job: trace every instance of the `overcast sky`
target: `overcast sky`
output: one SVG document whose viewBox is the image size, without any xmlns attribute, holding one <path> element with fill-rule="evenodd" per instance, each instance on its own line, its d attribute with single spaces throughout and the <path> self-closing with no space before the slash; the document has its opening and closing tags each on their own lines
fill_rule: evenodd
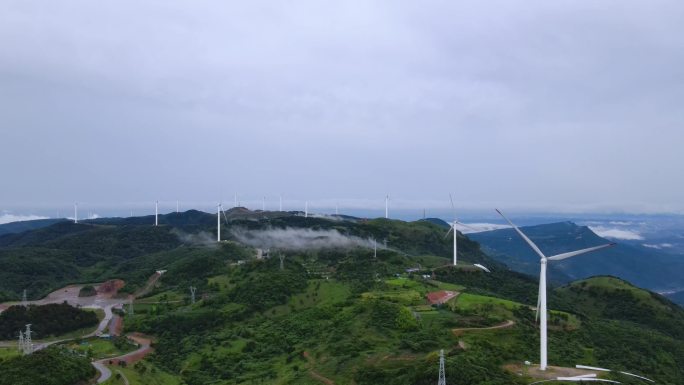
<svg viewBox="0 0 684 385">
<path fill-rule="evenodd" d="M 1 208 L 42 203 L 184 201 L 232 201 L 234 190 L 246 199 L 283 194 L 290 199 L 381 201 L 386 193 L 405 206 L 447 205 L 450 191 L 460 209 L 494 207 L 564 211 L 684 212 L 684 2 L 680 1 L 308 1 L 59 1 L 3 0 L 0 4 L 0 114 Z"/>
</svg>

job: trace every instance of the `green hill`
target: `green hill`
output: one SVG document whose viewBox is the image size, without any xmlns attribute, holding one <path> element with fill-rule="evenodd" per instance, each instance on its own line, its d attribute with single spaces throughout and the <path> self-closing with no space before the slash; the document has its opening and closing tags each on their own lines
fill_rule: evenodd
<svg viewBox="0 0 684 385">
<path fill-rule="evenodd" d="M 538 332 L 533 309 L 537 299 L 537 278 L 510 270 L 481 252 L 479 245 L 459 233 L 459 267 L 450 267 L 452 239 L 444 237 L 445 227 L 429 221 L 406 222 L 382 219 L 305 218 L 295 213 L 251 212 L 236 208 L 222 225 L 222 243 L 215 242 L 215 215 L 198 212 L 165 215 L 161 226 L 148 225 L 149 218 L 105 219 L 78 224 L 60 223 L 40 229 L 0 237 L 0 288 L 15 300 L 27 286 L 33 298 L 71 282 L 94 282 L 112 278 L 125 279 L 129 293 L 144 284 L 155 269 L 167 270 L 154 290 L 134 305 L 135 315 L 125 317 L 125 329 L 154 335 L 156 352 L 147 359 L 152 366 L 188 385 L 211 384 L 388 384 L 425 385 L 436 382 L 438 349 L 446 350 L 448 383 L 500 385 L 526 384 L 535 381 L 510 369 L 526 360 L 538 362 Z M 676 385 L 684 382 L 683 310 L 662 297 L 609 277 L 598 277 L 549 290 L 549 362 L 563 367 L 581 364 L 631 371 L 656 379 L 658 383 Z M 427 293 L 449 290 L 455 297 L 442 306 L 431 306 L 426 299 Z M 189 285 L 197 287 L 197 303 L 191 304 L 187 294 Z M 471 265 L 480 262 L 492 269 L 489 274 Z M 611 376 L 628 385 L 632 380 Z M 376 256 L 371 239 L 379 245 Z"/>
</svg>

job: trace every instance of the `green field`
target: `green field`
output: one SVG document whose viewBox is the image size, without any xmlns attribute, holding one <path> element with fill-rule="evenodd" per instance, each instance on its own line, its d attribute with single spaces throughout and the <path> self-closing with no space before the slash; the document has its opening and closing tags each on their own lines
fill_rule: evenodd
<svg viewBox="0 0 684 385">
<path fill-rule="evenodd" d="M 126 339 L 122 337 L 118 339 L 116 344 L 113 340 L 94 337 L 88 339 L 58 344 L 71 350 L 95 359 L 110 358 L 125 354 L 134 350 L 138 347 Z"/>
<path fill-rule="evenodd" d="M 109 366 L 112 372 L 112 378 L 103 384 L 108 385 L 125 385 L 126 383 L 122 377 L 124 375 L 130 385 L 181 385 L 181 381 L 177 377 L 163 371 L 149 362 L 141 361 L 129 367 L 123 368 L 119 366 Z"/>
<path fill-rule="evenodd" d="M 0 348 L 0 360 L 7 358 L 16 356 L 20 355 L 19 349 L 15 348 Z"/>
<path fill-rule="evenodd" d="M 318 279 L 310 280 L 304 292 L 292 296 L 286 304 L 274 307 L 268 314 L 272 316 L 278 316 L 287 314 L 296 309 L 307 308 L 315 306 L 321 306 L 330 305 L 344 301 L 350 296 L 350 290 L 348 286 L 334 280 Z"/>
</svg>

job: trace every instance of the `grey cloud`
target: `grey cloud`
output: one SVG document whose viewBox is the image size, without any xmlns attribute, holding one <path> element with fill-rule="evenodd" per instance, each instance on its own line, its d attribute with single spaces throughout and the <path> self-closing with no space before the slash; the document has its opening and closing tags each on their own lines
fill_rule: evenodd
<svg viewBox="0 0 684 385">
<path fill-rule="evenodd" d="M 232 235 L 240 242 L 250 246 L 267 249 L 271 248 L 285 250 L 305 250 L 328 249 L 351 248 L 359 247 L 370 248 L 374 248 L 374 243 L 370 240 L 357 237 L 344 235 L 336 230 L 320 230 L 292 228 L 259 230 L 250 230 L 237 228 L 231 230 Z"/>
<path fill-rule="evenodd" d="M 495 201 L 500 206 L 560 210 L 684 212 L 682 204 L 684 163 L 681 158 L 684 89 L 683 2 L 526 1 L 525 6 L 509 1 L 470 1 L 422 3 L 403 1 L 285 2 L 117 2 L 7 0 L 0 4 L 0 157 L 5 181 L 0 202 L 17 203 L 92 201 L 218 200 L 238 191 L 257 197 L 278 191 L 308 201 L 335 197 L 361 200 L 388 193 L 413 201 L 442 199 L 449 190 L 460 205 L 480 207 Z"/>
</svg>

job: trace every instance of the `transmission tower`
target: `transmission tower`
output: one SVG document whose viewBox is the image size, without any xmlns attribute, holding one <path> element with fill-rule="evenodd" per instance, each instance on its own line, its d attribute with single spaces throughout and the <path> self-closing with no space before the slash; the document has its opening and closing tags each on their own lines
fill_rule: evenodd
<svg viewBox="0 0 684 385">
<path fill-rule="evenodd" d="M 285 255 L 281 253 L 278 254 L 278 255 L 280 262 L 280 270 L 284 270 L 284 265 Z"/>
<path fill-rule="evenodd" d="M 22 331 L 20 330 L 19 334 L 19 338 L 18 347 L 21 352 L 24 352 L 25 348 L 25 341 L 24 336 Z"/>
<path fill-rule="evenodd" d="M 378 258 L 377 257 L 377 242 L 374 238 L 373 240 L 374 246 L 374 259 Z"/>
<path fill-rule="evenodd" d="M 33 351 L 33 346 L 31 334 L 32 334 L 31 329 L 31 324 L 27 324 L 26 326 L 26 330 L 24 336 L 24 346 L 25 344 L 24 353 L 26 355 L 31 354 Z"/>
<path fill-rule="evenodd" d="M 195 298 L 196 291 L 196 287 L 192 286 L 190 286 L 191 299 L 191 303 L 194 304 L 196 301 L 196 296 Z"/>
<path fill-rule="evenodd" d="M 443 349 L 441 350 L 440 351 L 440 361 L 439 376 L 438 385 L 446 385 L 445 374 L 445 368 L 444 353 Z"/>
</svg>

